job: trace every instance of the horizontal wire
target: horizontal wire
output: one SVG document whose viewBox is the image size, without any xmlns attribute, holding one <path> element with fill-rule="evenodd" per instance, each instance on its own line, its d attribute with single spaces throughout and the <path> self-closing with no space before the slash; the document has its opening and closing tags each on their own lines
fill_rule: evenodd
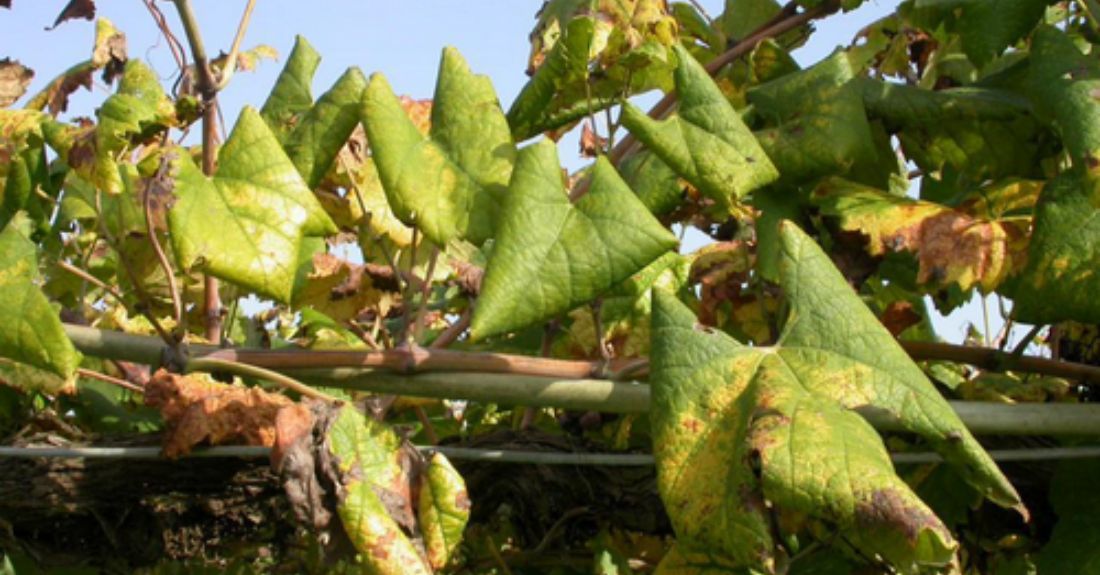
<svg viewBox="0 0 1100 575">
<path fill-rule="evenodd" d="M 647 454 L 546 452 L 484 449 L 443 446 L 416 446 L 420 450 L 427 453 L 438 452 L 454 460 L 552 465 L 648 466 L 654 465 L 654 456 Z M 153 446 L 129 447 L 26 447 L 0 446 L 0 458 L 73 458 L 96 459 L 162 459 L 161 448 Z M 1075 459 L 1100 457 L 1100 446 L 1078 446 L 1047 448 L 988 450 L 992 460 L 1000 462 Z M 267 458 L 271 452 L 271 448 L 259 446 L 216 446 L 196 449 L 186 456 L 198 458 Z M 899 464 L 930 463 L 942 461 L 940 454 L 930 452 L 894 453 L 890 455 L 893 462 Z"/>
</svg>

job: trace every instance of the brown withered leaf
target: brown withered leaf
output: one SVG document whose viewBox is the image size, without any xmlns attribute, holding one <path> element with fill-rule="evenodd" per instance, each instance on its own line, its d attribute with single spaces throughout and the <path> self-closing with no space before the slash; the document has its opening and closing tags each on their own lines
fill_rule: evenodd
<svg viewBox="0 0 1100 575">
<path fill-rule="evenodd" d="M 94 0 L 71 0 L 69 2 L 55 20 L 52 26 L 46 28 L 46 30 L 53 30 L 62 23 L 72 19 L 81 19 L 92 20 L 95 18 L 96 8 Z"/>
<path fill-rule="evenodd" d="M 0 0 L 0 7 L 10 9 L 11 7 L 11 0 Z"/>
<path fill-rule="evenodd" d="M 909 328 L 920 323 L 922 316 L 914 308 L 913 304 L 908 301 L 901 300 L 892 302 L 887 305 L 880 318 L 884 326 L 896 337 Z"/>
<path fill-rule="evenodd" d="M 407 96 L 400 96 L 400 102 L 402 107 L 410 119 L 423 136 L 427 137 L 431 126 L 431 117 L 433 102 L 431 99 L 423 99 L 419 100 L 411 98 Z"/>
<path fill-rule="evenodd" d="M 293 511 L 298 520 L 318 530 L 324 529 L 331 521 L 333 514 L 326 504 L 328 493 L 317 473 L 318 463 L 317 453 L 323 440 L 323 432 L 334 412 L 334 407 L 324 402 L 313 402 L 307 399 L 292 409 L 281 409 L 275 417 L 276 440 L 271 453 L 272 468 L 279 473 Z"/>
<path fill-rule="evenodd" d="M 580 153 L 582 157 L 591 158 L 597 157 L 607 146 L 607 139 L 598 135 L 595 131 L 590 121 L 586 121 L 582 127 L 582 133 L 580 139 Z"/>
<path fill-rule="evenodd" d="M 277 432 L 276 420 L 282 410 L 290 410 L 284 415 L 283 427 L 288 430 L 301 427 L 306 424 L 295 420 L 310 417 L 308 410 L 285 396 L 269 393 L 257 388 L 228 385 L 198 378 L 170 373 L 161 368 L 149 381 L 145 390 L 145 404 L 159 410 L 165 422 L 166 431 L 163 450 L 165 457 L 176 458 L 188 454 L 194 447 L 204 442 L 214 445 L 230 443 L 269 447 L 275 445 Z"/>
<path fill-rule="evenodd" d="M 34 77 L 34 71 L 11 59 L 5 58 L 0 60 L 0 108 L 6 108 L 18 100 L 25 93 L 28 86 Z"/>
<path fill-rule="evenodd" d="M 295 305 L 308 305 L 338 322 L 354 317 L 365 308 L 383 303 L 386 294 L 374 286 L 370 275 L 365 273 L 363 265 L 354 264 L 329 253 L 318 253 L 313 256 L 313 270 L 309 275 L 303 288 L 296 293 L 294 299 Z"/>
<path fill-rule="evenodd" d="M 44 110 L 55 116 L 67 110 L 69 96 L 78 89 L 82 87 L 90 91 L 93 86 L 93 74 L 96 69 L 90 60 L 73 67 L 54 79 L 27 104 L 28 108 Z"/>
</svg>

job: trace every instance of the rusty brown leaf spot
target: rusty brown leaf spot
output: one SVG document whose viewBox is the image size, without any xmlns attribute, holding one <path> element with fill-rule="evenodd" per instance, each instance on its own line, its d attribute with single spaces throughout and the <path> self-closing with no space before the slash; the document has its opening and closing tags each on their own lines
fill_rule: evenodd
<svg viewBox="0 0 1100 575">
<path fill-rule="evenodd" d="M 607 139 L 598 135 L 595 131 L 590 121 L 586 121 L 583 125 L 580 141 L 580 156 L 588 158 L 595 158 L 607 147 Z"/>
<path fill-rule="evenodd" d="M 882 529 L 903 534 L 908 542 L 916 544 L 922 530 L 929 529 L 939 532 L 946 539 L 951 540 L 951 535 L 936 516 L 923 507 L 907 505 L 904 497 L 892 489 L 879 489 L 872 493 L 869 501 L 861 501 L 856 504 L 856 518 L 861 527 L 867 529 Z"/>
<path fill-rule="evenodd" d="M 274 446 L 276 437 L 276 417 L 282 409 L 298 409 L 293 401 L 284 396 L 265 392 L 261 389 L 228 385 L 170 373 L 163 369 L 157 371 L 146 386 L 144 403 L 159 410 L 165 422 L 166 431 L 163 450 L 166 457 L 177 458 L 190 452 L 193 447 L 205 442 L 214 445 L 230 443 L 260 446 Z M 298 411 L 296 415 L 304 417 L 309 414 Z"/>
<path fill-rule="evenodd" d="M 18 100 L 25 93 L 28 86 L 34 77 L 34 71 L 22 65 L 17 61 L 6 58 L 0 60 L 0 108 L 9 106 Z"/>
<path fill-rule="evenodd" d="M 918 324 L 921 320 L 921 316 L 914 309 L 912 303 L 905 301 L 897 301 L 891 303 L 887 306 L 880 319 L 885 327 L 896 337 L 911 326 Z"/>
</svg>

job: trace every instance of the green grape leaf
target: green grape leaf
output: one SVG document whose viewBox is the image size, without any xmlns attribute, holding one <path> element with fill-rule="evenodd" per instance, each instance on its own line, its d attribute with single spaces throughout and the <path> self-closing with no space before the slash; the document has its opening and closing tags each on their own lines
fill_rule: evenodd
<svg viewBox="0 0 1100 575">
<path fill-rule="evenodd" d="M 778 173 L 763 149 L 704 69 L 684 48 L 678 46 L 674 49 L 679 62 L 675 72 L 675 81 L 680 103 L 678 116 L 664 121 L 654 121 L 628 102 L 623 105 L 622 122 L 632 133 L 677 173 L 723 209 L 727 209 L 734 200 L 777 179 Z"/>
<path fill-rule="evenodd" d="M 368 83 L 359 68 L 348 68 L 329 91 L 322 95 L 315 105 L 302 115 L 296 126 L 284 143 L 285 150 L 310 189 L 316 188 L 328 172 L 340 151 L 359 122 L 362 93 Z"/>
<path fill-rule="evenodd" d="M 955 283 L 964 291 L 978 286 L 984 294 L 992 292 L 1010 275 L 1022 268 L 1026 257 L 1030 220 L 1028 216 L 1003 218 L 985 213 L 987 202 L 974 202 L 953 208 L 931 202 L 915 200 L 837 178 L 830 178 L 819 184 L 812 194 L 813 201 L 824 214 L 838 218 L 840 229 L 863 234 L 867 239 L 867 252 L 874 256 L 903 251 L 915 253 L 919 264 L 917 281 L 936 289 Z M 1016 182 L 1005 187 L 1021 191 L 1024 198 L 1034 203 L 1042 184 Z"/>
<path fill-rule="evenodd" d="M 48 184 L 49 172 L 44 146 L 45 138 L 41 127 L 46 115 L 34 110 L 0 110 L 0 230 L 19 212 L 23 211 L 35 221 L 46 221 L 49 209 L 35 191 Z"/>
<path fill-rule="evenodd" d="M 975 88 L 960 88 L 935 91 L 863 78 L 859 80 L 865 105 L 870 116 L 881 121 L 888 132 L 896 134 L 907 157 L 927 174 L 934 174 L 950 167 L 975 182 L 1009 176 L 1038 177 L 1040 128 L 1026 99 L 1002 90 Z"/>
<path fill-rule="evenodd" d="M 782 180 L 786 182 L 804 181 L 827 175 L 840 175 L 848 173 L 855 166 L 875 163 L 877 156 L 858 84 L 852 81 L 853 73 L 846 54 L 839 52 L 809 69 L 782 77 L 749 90 L 748 99 L 757 114 L 773 127 L 755 132 L 757 139 L 779 171 Z"/>
<path fill-rule="evenodd" d="M 167 152 L 176 156 L 172 160 L 176 178 L 176 200 L 168 215 L 172 242 L 178 263 L 183 269 L 200 268 L 213 275 L 283 302 L 290 301 L 297 267 L 300 245 L 304 237 L 330 234 L 338 231 L 283 151 L 273 134 L 254 109 L 246 107 L 219 154 L 218 171 L 212 179 L 204 176 L 188 155 L 179 150 Z"/>
<path fill-rule="evenodd" d="M 1092 296 L 1099 287 L 1096 272 L 1100 259 L 1100 208 L 1100 180 L 1081 175 L 1082 170 L 1071 170 L 1061 174 L 1046 184 L 1035 210 L 1034 227 L 1028 250 L 1027 263 L 1012 293 L 1015 304 L 1013 315 L 1016 320 L 1037 324 L 1044 324 L 1067 320 L 1100 324 L 1100 300 Z"/>
<path fill-rule="evenodd" d="M 363 106 L 364 123 L 377 169 L 394 213 L 407 224 L 416 224 L 428 239 L 441 246 L 456 238 L 479 244 L 493 236 L 500 207 L 504 202 L 515 156 L 515 146 L 492 85 L 486 77 L 474 75 L 456 49 L 448 48 L 443 51 L 432 111 L 430 137 L 424 137 L 409 117 L 384 77 L 378 73 L 373 76 L 365 92 Z"/>
<path fill-rule="evenodd" d="M 974 64 L 982 66 L 1000 55 L 1009 47 L 1028 34 L 1040 21 L 1048 4 L 1049 0 L 915 0 L 912 5 L 912 19 L 930 31 L 941 25 L 949 32 L 956 33 L 961 38 L 963 51 Z"/>
<path fill-rule="evenodd" d="M 472 338 L 476 339 L 517 329 L 548 320 L 604 293 L 677 245 L 677 239 L 648 212 L 605 158 L 598 159 L 592 171 L 590 191 L 572 205 L 563 184 L 556 148 L 552 141 L 544 140 L 521 151 L 517 161 L 502 219 L 482 284 L 482 290 L 472 320 Z"/>
<path fill-rule="evenodd" d="M 716 23 L 729 39 L 736 40 L 744 39 L 751 33 L 777 16 L 783 7 L 775 0 L 725 0 L 723 13 L 716 19 Z"/>
<path fill-rule="evenodd" d="M 666 215 L 680 206 L 684 198 L 684 188 L 675 172 L 657 156 L 648 150 L 643 150 L 629 156 L 619 165 L 623 178 L 651 213 L 659 216 Z"/>
<path fill-rule="evenodd" d="M 1038 563 L 1039 573 L 1093 573 L 1100 570 L 1100 532 L 1095 519 L 1100 510 L 1100 501 L 1095 486 L 1100 477 L 1100 462 L 1094 459 L 1062 461 L 1056 470 L 1050 486 L 1050 496 L 1058 521 L 1046 546 L 1041 550 Z"/>
<path fill-rule="evenodd" d="M 83 392 L 85 384 L 77 385 L 79 377 L 62 377 L 53 372 L 24 363 L 13 361 L 0 361 L 0 387 L 5 386 L 25 392 L 38 392 L 50 395 L 64 395 Z"/>
<path fill-rule="evenodd" d="M 361 414 L 352 405 L 344 405 L 337 413 L 326 433 L 326 447 L 336 459 L 344 487 L 338 495 L 337 511 L 348 537 L 359 552 L 367 573 L 378 575 L 420 574 L 430 575 L 433 571 L 403 531 L 401 526 L 413 520 L 411 508 L 404 509 L 409 503 L 408 477 L 401 442 L 396 435 L 382 424 Z"/>
<path fill-rule="evenodd" d="M 5 317 L 5 327 L 0 332 L 0 356 L 38 368 L 66 379 L 72 378 L 80 364 L 81 356 L 66 335 L 58 315 L 37 284 L 39 277 L 36 245 L 29 239 L 32 224 L 25 215 L 17 214 L 0 233 L 0 317 Z"/>
<path fill-rule="evenodd" d="M 532 34 L 532 47 L 528 71 L 534 74 L 508 110 L 508 119 L 516 140 L 524 140 L 543 132 L 560 129 L 580 119 L 615 103 L 623 97 L 657 88 L 668 90 L 670 86 L 673 61 L 669 48 L 676 40 L 678 24 L 668 11 L 668 3 L 657 0 L 551 0 L 541 9 L 539 22 Z"/>
<path fill-rule="evenodd" d="M 163 90 L 156 73 L 140 60 L 129 60 L 122 75 L 117 92 L 106 100 L 97 111 L 98 122 L 92 142 L 77 140 L 67 154 L 68 164 L 102 191 L 113 194 L 120 193 L 124 187 L 115 158 L 128 149 L 137 141 L 173 124 L 175 120 L 175 107 Z"/>
<path fill-rule="evenodd" d="M 864 408 L 890 415 L 904 428 L 922 436 L 994 502 L 1024 511 L 1017 494 L 937 391 L 856 295 L 817 244 L 789 222 L 781 226 L 780 280 L 791 310 L 778 342 L 773 348 L 743 346 L 725 334 L 698 326 L 694 314 L 669 293 L 655 293 L 651 381 L 653 397 L 652 419 L 659 488 L 681 545 L 720 554 L 746 566 L 771 570 L 773 542 L 764 500 L 772 502 L 780 513 L 785 511 L 838 528 L 845 540 L 868 556 L 881 556 L 902 572 L 913 572 L 923 565 L 943 566 L 953 561 L 956 544 L 948 530 L 895 474 L 887 452 L 873 428 L 851 409 Z"/>
<path fill-rule="evenodd" d="M 268 124 L 281 144 L 286 142 L 297 123 L 299 116 L 307 112 L 313 104 L 311 88 L 313 77 L 321 59 L 319 55 L 310 43 L 302 36 L 296 36 L 295 45 L 271 92 L 261 110 L 261 116 Z"/>
<path fill-rule="evenodd" d="M 1062 137 L 1063 142 L 1075 165 L 1084 166 L 1091 174 L 1100 172 L 1100 104 L 1095 97 L 1100 91 L 1100 67 L 1094 59 L 1081 53 L 1072 38 L 1052 26 L 1042 26 L 1034 33 L 1028 81 L 1033 101 L 1038 109 L 1053 117 Z"/>
<path fill-rule="evenodd" d="M 460 543 L 470 514 L 470 502 L 464 481 L 444 455 L 436 453 L 431 456 L 427 469 L 422 478 L 418 508 L 418 518 L 423 535 L 429 563 L 436 570 L 443 568 Z"/>
</svg>

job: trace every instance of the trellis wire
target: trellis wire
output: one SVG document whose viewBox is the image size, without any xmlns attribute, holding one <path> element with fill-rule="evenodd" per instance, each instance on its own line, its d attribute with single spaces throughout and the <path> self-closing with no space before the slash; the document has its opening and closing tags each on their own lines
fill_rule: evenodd
<svg viewBox="0 0 1100 575">
<path fill-rule="evenodd" d="M 416 446 L 422 451 L 428 453 L 437 452 L 456 460 L 525 464 L 551 465 L 650 466 L 654 464 L 654 456 L 647 454 L 546 452 L 513 450 L 502 450 L 441 446 Z M 153 446 L 121 447 L 26 447 L 0 446 L 0 458 L 73 458 L 96 459 L 162 459 L 161 448 Z M 1100 457 L 1100 446 L 1077 446 L 1045 448 L 988 450 L 992 459 L 1000 462 L 1054 460 L 1092 458 Z M 185 457 L 204 458 L 267 458 L 271 452 L 270 448 L 259 446 L 216 446 L 197 449 Z M 898 464 L 932 463 L 942 461 L 940 454 L 931 452 L 891 453 L 891 459 Z"/>
</svg>

